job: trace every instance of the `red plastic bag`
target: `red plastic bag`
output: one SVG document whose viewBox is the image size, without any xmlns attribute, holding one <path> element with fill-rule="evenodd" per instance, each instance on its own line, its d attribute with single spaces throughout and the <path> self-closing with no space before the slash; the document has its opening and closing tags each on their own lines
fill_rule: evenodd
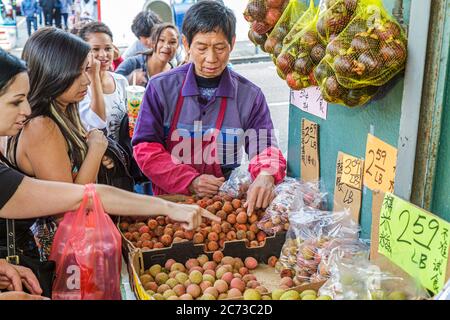
<svg viewBox="0 0 450 320">
<path fill-rule="evenodd" d="M 93 185 L 87 185 L 80 208 L 76 211 L 66 213 L 63 220 L 60 224 L 55 236 L 50 259 L 56 262 L 56 278 L 53 285 L 52 299 L 57 300 L 121 300 L 120 284 L 121 264 L 121 236 L 110 218 L 104 211 L 102 205 Z"/>
</svg>

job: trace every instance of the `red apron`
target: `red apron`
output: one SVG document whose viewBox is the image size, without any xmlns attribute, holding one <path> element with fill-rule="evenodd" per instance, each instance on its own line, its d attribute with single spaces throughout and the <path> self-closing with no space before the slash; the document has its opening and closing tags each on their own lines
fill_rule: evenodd
<svg viewBox="0 0 450 320">
<path fill-rule="evenodd" d="M 201 150 L 196 150 L 194 141 L 196 140 L 190 137 L 191 157 L 191 163 L 187 163 L 201 174 L 213 175 L 217 177 L 223 177 L 223 175 L 218 157 L 217 143 L 217 139 L 223 124 L 227 107 L 227 98 L 222 96 L 218 117 L 216 121 L 214 133 L 209 141 L 204 141 L 202 132 L 201 139 Z M 177 103 L 175 113 L 171 125 L 166 143 L 167 152 L 171 153 L 175 146 L 179 144 L 183 140 L 182 136 L 178 141 L 172 141 L 171 137 L 173 132 L 176 130 L 177 126 L 184 102 L 184 98 L 182 94 L 182 90 L 181 88 Z M 206 154 L 206 161 L 201 161 L 201 164 L 196 164 L 194 160 L 196 156 L 203 160 L 205 158 L 202 154 Z M 197 154 L 202 151 L 201 155 Z M 211 152 L 207 151 L 211 150 Z"/>
</svg>

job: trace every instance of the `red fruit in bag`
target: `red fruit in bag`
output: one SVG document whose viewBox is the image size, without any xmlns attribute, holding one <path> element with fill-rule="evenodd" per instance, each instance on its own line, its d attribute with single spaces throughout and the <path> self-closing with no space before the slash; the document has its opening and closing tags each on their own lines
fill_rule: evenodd
<svg viewBox="0 0 450 320">
<path fill-rule="evenodd" d="M 272 8 L 278 8 L 282 7 L 285 2 L 285 0 L 267 0 L 266 3 L 267 7 Z"/>
<path fill-rule="evenodd" d="M 265 21 L 269 26 L 274 27 L 280 18 L 282 14 L 280 10 L 278 9 L 272 8 L 268 10 L 265 19 Z"/>
<path fill-rule="evenodd" d="M 289 87 L 294 90 L 299 90 L 303 88 L 302 83 L 300 77 L 296 72 L 292 72 L 287 75 L 286 80 Z"/>
<path fill-rule="evenodd" d="M 270 25 L 264 22 L 260 22 L 256 21 L 252 24 L 252 30 L 258 34 L 263 35 L 261 34 L 265 34 L 271 30 L 273 26 Z"/>
</svg>

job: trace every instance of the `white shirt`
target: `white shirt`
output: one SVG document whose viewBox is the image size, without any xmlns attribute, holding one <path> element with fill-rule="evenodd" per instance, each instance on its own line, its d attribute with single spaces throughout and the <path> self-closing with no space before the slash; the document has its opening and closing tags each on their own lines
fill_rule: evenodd
<svg viewBox="0 0 450 320">
<path fill-rule="evenodd" d="M 118 142 L 121 121 L 127 112 L 126 89 L 128 85 L 127 79 L 123 76 L 115 73 L 109 72 L 109 74 L 113 77 L 115 84 L 115 91 L 110 94 L 104 94 L 104 99 L 106 115 L 106 121 L 104 121 L 90 108 L 92 96 L 92 92 L 90 87 L 88 88 L 88 92 L 84 100 L 79 103 L 79 111 L 82 122 L 86 130 L 99 129 L 107 129 L 107 135 Z"/>
</svg>

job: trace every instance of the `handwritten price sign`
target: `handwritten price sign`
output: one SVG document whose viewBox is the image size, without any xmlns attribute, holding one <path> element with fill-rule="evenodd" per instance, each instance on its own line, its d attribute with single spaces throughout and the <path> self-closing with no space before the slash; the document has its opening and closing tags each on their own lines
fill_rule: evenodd
<svg viewBox="0 0 450 320">
<path fill-rule="evenodd" d="M 367 142 L 365 163 L 364 176 L 364 185 L 373 190 L 379 190 L 385 192 L 394 192 L 394 184 L 397 156 L 397 149 L 370 134 L 369 133 Z"/>
<path fill-rule="evenodd" d="M 364 160 L 345 154 L 343 156 L 343 168 L 341 181 L 346 184 L 354 188 L 358 189 L 362 189 L 362 182 L 363 174 Z"/>
<path fill-rule="evenodd" d="M 450 224 L 447 222 L 387 192 L 384 198 L 383 204 L 381 209 L 379 225 L 379 244 L 378 251 L 402 268 L 412 276 L 420 281 L 423 286 L 435 293 L 439 292 L 443 287 L 445 282 L 447 271 L 449 253 L 450 235 Z"/>
<path fill-rule="evenodd" d="M 319 125 L 306 119 L 302 119 L 302 127 L 301 150 L 301 176 L 304 181 L 318 181 L 319 179 L 320 164 L 319 161 L 319 144 L 318 139 L 319 129 Z"/>
<path fill-rule="evenodd" d="M 324 100 L 319 87 L 315 86 L 316 87 L 310 87 L 297 91 L 291 91 L 291 103 L 303 111 L 311 114 L 321 118 L 325 120 L 327 119 L 327 111 L 328 105 L 326 101 Z"/>
<path fill-rule="evenodd" d="M 354 220 L 358 222 L 360 213 L 362 196 L 361 187 L 362 189 L 361 183 L 359 183 L 359 187 L 355 187 L 357 181 L 361 182 L 361 178 L 363 169 L 363 164 L 362 160 L 353 157 L 342 152 L 339 152 L 336 164 L 336 176 L 334 196 L 334 211 L 341 211 L 345 209 L 349 209 Z M 351 178 L 351 172 L 357 172 L 359 171 L 359 180 Z M 359 169 L 357 164 L 353 165 L 353 160 L 359 160 Z M 350 184 L 343 180 L 344 178 L 352 182 Z"/>
</svg>

